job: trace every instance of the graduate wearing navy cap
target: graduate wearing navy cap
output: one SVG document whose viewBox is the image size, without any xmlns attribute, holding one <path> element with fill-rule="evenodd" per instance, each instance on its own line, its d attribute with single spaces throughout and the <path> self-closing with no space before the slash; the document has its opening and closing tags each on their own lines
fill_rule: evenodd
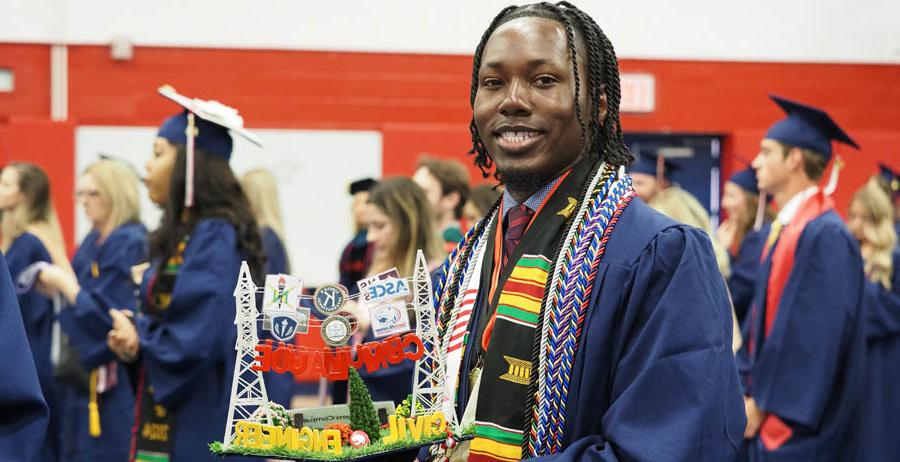
<svg viewBox="0 0 900 462">
<path fill-rule="evenodd" d="M 884 163 L 879 163 L 879 173 L 872 177 L 888 196 L 892 203 L 892 208 L 894 215 L 894 228 L 896 233 L 900 236 L 900 201 L 897 200 L 900 199 L 900 173 Z M 900 247 L 900 242 L 897 246 Z"/>
<path fill-rule="evenodd" d="M 711 222 L 707 210 L 694 196 L 671 181 L 670 174 L 679 170 L 680 166 L 668 159 L 655 153 L 644 152 L 629 168 L 628 172 L 634 181 L 634 187 L 636 194 L 651 207 L 676 221 L 702 229 L 707 233 L 712 241 L 719 270 L 726 279 L 731 273 L 729 259 L 726 249 L 713 238 Z"/>
<path fill-rule="evenodd" d="M 232 132 L 256 140 L 242 128 L 243 122 L 235 110 L 215 102 L 187 99 L 164 87 L 160 92 L 187 108 L 164 122 L 154 143 L 154 156 L 147 162 L 145 182 L 151 199 L 165 210 L 159 228 L 150 235 L 150 268 L 143 274 L 139 300 L 140 312 L 130 321 L 127 311 L 111 310 L 113 329 L 109 334 L 109 346 L 123 361 L 132 364 L 137 386 L 131 460 L 168 460 L 172 462 L 216 460 L 207 446 L 210 442 L 222 439 L 226 425 L 235 357 L 235 305 L 233 293 L 243 259 L 247 261 L 256 281 L 260 281 L 265 267 L 260 233 L 248 201 L 228 164 L 232 151 Z"/>
<path fill-rule="evenodd" d="M 760 197 L 755 171 L 749 167 L 733 174 L 724 185 L 721 206 L 727 214 L 727 218 L 721 223 L 716 231 L 716 238 L 720 245 L 727 250 L 731 260 L 731 274 L 728 278 L 728 286 L 738 321 L 741 325 L 749 309 L 753 294 L 753 287 L 760 262 L 760 254 L 769 231 L 769 224 L 765 218 L 766 206 L 764 197 Z"/>
<path fill-rule="evenodd" d="M 900 451 L 900 443 L 895 430 L 900 427 L 900 395 L 896 392 L 900 380 L 900 293 L 900 249 L 896 248 L 897 236 L 894 230 L 894 217 L 892 200 L 877 181 L 868 181 L 854 195 L 851 201 L 848 216 L 848 226 L 851 232 L 859 241 L 865 265 L 866 279 L 865 288 L 866 360 L 865 387 L 862 397 L 862 416 L 859 428 L 859 452 L 856 460 L 865 461 L 893 460 Z"/>
<path fill-rule="evenodd" d="M 635 191 L 644 201 L 649 203 L 657 193 L 673 185 L 672 184 L 670 175 L 681 169 L 678 165 L 663 156 L 659 156 L 655 153 L 643 152 L 628 169 L 628 173 L 633 177 Z"/>
<path fill-rule="evenodd" d="M 745 341 L 739 358 L 745 389 L 745 402 L 748 418 L 746 447 L 750 460 L 783 461 L 806 461 L 853 460 L 856 423 L 864 357 L 862 302 L 864 279 L 862 261 L 857 243 L 834 209 L 832 201 L 818 186 L 827 162 L 832 156 L 832 139 L 857 148 L 856 143 L 822 110 L 772 95 L 773 100 L 787 113 L 787 117 L 771 126 L 760 145 L 760 151 L 752 164 L 757 173 L 759 188 L 772 194 L 780 209 L 763 250 L 761 273 L 757 280 L 749 318 L 744 327 Z"/>
</svg>

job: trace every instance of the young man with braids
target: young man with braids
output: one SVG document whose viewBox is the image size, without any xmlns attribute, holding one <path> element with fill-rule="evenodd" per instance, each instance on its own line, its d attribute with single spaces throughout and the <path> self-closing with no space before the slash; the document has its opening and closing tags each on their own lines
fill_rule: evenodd
<svg viewBox="0 0 900 462">
<path fill-rule="evenodd" d="M 418 459 L 483 461 L 540 458 L 564 461 L 588 460 L 725 461 L 735 458 L 745 424 L 740 387 L 731 349 L 732 323 L 726 289 L 717 269 L 709 238 L 702 231 L 677 223 L 656 212 L 634 196 L 631 180 L 622 170 L 633 158 L 622 141 L 618 110 L 620 97 L 617 59 L 608 39 L 590 17 L 566 2 L 505 8 L 492 22 L 475 52 L 471 93 L 473 154 L 483 172 L 496 164 L 496 175 L 506 188 L 500 204 L 475 226 L 437 274 L 435 288 L 443 372 L 446 379 L 444 412 L 465 426 L 474 423 L 476 437 L 469 442 L 421 451 Z"/>
</svg>

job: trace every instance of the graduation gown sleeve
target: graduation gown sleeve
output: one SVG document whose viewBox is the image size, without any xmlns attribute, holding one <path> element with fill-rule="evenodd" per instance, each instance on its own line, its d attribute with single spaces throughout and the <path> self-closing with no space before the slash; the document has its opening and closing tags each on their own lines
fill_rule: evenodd
<svg viewBox="0 0 900 462">
<path fill-rule="evenodd" d="M 709 238 L 700 230 L 684 226 L 673 226 L 659 232 L 639 254 L 636 262 L 629 268 L 611 267 L 602 262 L 592 296 L 590 324 L 580 340 L 590 345 L 579 347 L 582 388 L 570 390 L 567 406 L 566 450 L 540 460 L 576 461 L 665 460 L 721 461 L 733 459 L 740 444 L 745 423 L 740 387 L 731 349 L 732 317 L 724 281 L 719 274 Z M 633 245 L 620 237 L 619 245 Z"/>
<path fill-rule="evenodd" d="M 266 270 L 267 274 L 272 274 L 287 273 L 289 270 L 286 252 L 282 242 L 273 229 L 267 227 L 262 230 L 262 238 L 265 255 L 267 259 L 266 264 Z"/>
<path fill-rule="evenodd" d="M 751 230 L 744 238 L 738 250 L 738 254 L 734 258 L 731 265 L 732 272 L 727 281 L 738 322 L 742 322 L 748 312 L 754 293 L 754 283 L 760 267 L 760 258 L 769 230 L 769 225 L 765 225 L 758 231 Z"/>
<path fill-rule="evenodd" d="M 98 277 L 79 281 L 82 289 L 77 296 L 75 304 L 62 310 L 58 318 L 61 326 L 69 336 L 71 342 L 79 351 L 82 364 L 89 370 L 116 358 L 109 349 L 106 340 L 108 332 L 112 329 L 112 322 L 107 310 L 114 308 L 134 311 L 136 307 L 135 286 L 132 280 L 131 267 L 146 260 L 146 243 L 145 232 L 142 225 L 126 225 L 114 231 L 100 248 L 96 260 L 98 271 Z M 88 270 L 87 277 L 92 277 Z"/>
<path fill-rule="evenodd" d="M 866 328 L 866 335 L 868 339 L 880 339 L 900 335 L 900 274 L 898 270 L 900 263 L 900 249 L 895 249 L 893 257 L 894 274 L 892 280 L 892 290 L 887 290 L 878 284 L 867 281 L 865 285 L 866 297 L 866 310 L 865 314 Z"/>
<path fill-rule="evenodd" d="M 850 402 L 839 404 L 855 394 L 849 387 L 858 382 L 853 376 L 860 374 L 862 357 L 853 359 L 853 355 L 863 352 L 863 339 L 858 335 L 864 282 L 862 262 L 857 246 L 838 218 L 825 216 L 809 223 L 800 238 L 795 257 L 795 263 L 784 290 L 770 333 L 753 361 L 749 391 L 761 409 L 783 420 L 811 431 L 819 428 L 827 409 L 830 414 L 850 410 Z M 830 421 L 842 420 L 831 416 Z"/>
<path fill-rule="evenodd" d="M 196 387 L 205 386 L 196 381 L 213 373 L 212 369 L 223 365 L 227 351 L 234 355 L 235 321 L 235 304 L 233 292 L 241 261 L 236 256 L 237 242 L 234 227 L 221 220 L 203 220 L 195 227 L 183 255 L 184 261 L 179 271 L 171 296 L 170 304 L 162 316 L 162 322 L 155 322 L 148 316 L 138 316 L 136 323 L 140 339 L 140 355 L 154 389 L 155 399 L 162 405 L 175 406 Z"/>
<path fill-rule="evenodd" d="M 0 377 L 0 460 L 9 461 L 33 461 L 41 449 L 48 423 L 48 407 L 42 395 L 34 363 L 26 336 L 21 315 L 13 285 L 4 257 L 0 253 L 0 348 L 4 352 L 0 358 L 0 369 L 4 373 Z"/>
</svg>

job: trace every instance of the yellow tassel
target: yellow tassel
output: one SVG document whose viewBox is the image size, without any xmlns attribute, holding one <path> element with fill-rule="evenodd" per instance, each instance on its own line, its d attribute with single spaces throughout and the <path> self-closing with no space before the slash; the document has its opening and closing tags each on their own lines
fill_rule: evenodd
<svg viewBox="0 0 900 462">
<path fill-rule="evenodd" d="M 89 384 L 89 402 L 88 406 L 89 414 L 89 433 L 91 437 L 97 437 L 101 436 L 101 429 L 99 411 L 99 407 L 97 401 L 97 393 L 98 369 L 93 369 L 90 375 Z"/>
</svg>

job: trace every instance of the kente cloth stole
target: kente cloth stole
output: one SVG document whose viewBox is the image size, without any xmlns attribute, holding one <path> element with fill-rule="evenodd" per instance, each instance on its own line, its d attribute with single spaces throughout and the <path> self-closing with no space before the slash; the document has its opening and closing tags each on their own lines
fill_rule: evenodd
<svg viewBox="0 0 900 462">
<path fill-rule="evenodd" d="M 482 375 L 475 418 L 475 437 L 470 446 L 470 461 L 495 460 L 518 460 L 524 457 L 554 453 L 560 449 L 568 388 L 568 374 L 572 364 L 597 265 L 614 224 L 633 196 L 630 178 L 600 165 L 585 162 L 575 167 L 537 216 L 510 260 L 511 264 L 500 275 L 492 306 L 496 308 L 496 319 L 488 349 L 484 354 Z M 470 336 L 481 330 L 469 321 L 477 296 L 486 302 L 491 282 L 494 229 L 499 221 L 495 213 L 472 232 L 439 273 L 435 303 L 440 315 L 439 331 L 443 341 L 447 386 L 445 412 L 455 412 L 456 391 L 463 373 L 459 365 L 466 344 L 475 342 L 470 348 L 481 348 Z"/>
<path fill-rule="evenodd" d="M 153 387 L 149 384 L 145 367 L 139 366 L 135 409 L 135 426 L 132 430 L 132 439 L 129 460 L 137 462 L 169 462 L 171 455 L 171 439 L 174 434 L 175 415 L 171 410 L 154 402 Z M 189 240 L 188 235 L 178 245 L 174 254 L 166 260 L 165 264 L 157 267 L 157 273 L 151 276 L 145 300 L 143 314 L 150 316 L 157 322 L 161 322 L 171 300 L 171 293 L 183 262 L 183 255 Z"/>
</svg>

